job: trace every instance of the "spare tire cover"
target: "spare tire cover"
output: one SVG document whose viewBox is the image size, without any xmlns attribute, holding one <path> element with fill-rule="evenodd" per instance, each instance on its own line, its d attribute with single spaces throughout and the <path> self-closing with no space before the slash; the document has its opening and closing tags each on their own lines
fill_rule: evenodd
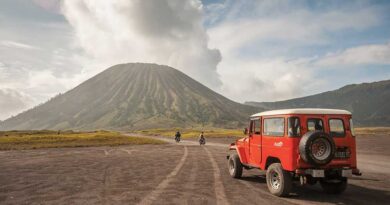
<svg viewBox="0 0 390 205">
<path fill-rule="evenodd" d="M 310 164 L 315 166 L 328 164 L 334 157 L 335 153 L 335 143 L 333 139 L 326 133 L 319 131 L 311 131 L 303 135 L 300 141 L 299 146 L 299 151 L 302 159 L 306 162 Z"/>
</svg>

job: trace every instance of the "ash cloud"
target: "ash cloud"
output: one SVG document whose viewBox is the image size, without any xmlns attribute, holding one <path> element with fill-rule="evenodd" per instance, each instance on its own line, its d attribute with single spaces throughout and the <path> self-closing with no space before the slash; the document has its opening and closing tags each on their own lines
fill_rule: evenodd
<svg viewBox="0 0 390 205">
<path fill-rule="evenodd" d="M 88 66 L 102 69 L 115 64 L 130 62 L 145 62 L 169 65 L 182 71 L 204 84 L 212 88 L 218 88 L 221 84 L 216 68 L 221 59 L 219 50 L 209 48 L 207 34 L 203 24 L 203 4 L 197 0 L 141 0 L 130 1 L 126 0 L 111 1 L 101 0 L 92 1 L 84 0 L 77 1 L 65 0 L 62 4 L 62 12 L 74 29 L 77 42 L 91 61 Z"/>
</svg>

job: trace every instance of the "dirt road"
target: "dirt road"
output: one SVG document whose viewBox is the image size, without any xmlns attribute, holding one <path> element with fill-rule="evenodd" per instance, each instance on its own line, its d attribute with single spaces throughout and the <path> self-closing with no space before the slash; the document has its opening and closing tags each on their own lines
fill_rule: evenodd
<svg viewBox="0 0 390 205">
<path fill-rule="evenodd" d="M 340 196 L 335 196 L 324 194 L 319 186 L 309 187 L 296 187 L 294 192 L 289 198 L 278 198 L 269 194 L 266 185 L 263 173 L 257 170 L 244 171 L 244 177 L 240 180 L 232 179 L 228 173 L 226 163 L 226 146 L 232 139 L 215 139 L 209 140 L 207 145 L 202 147 L 193 141 L 183 141 L 179 144 L 108 147 L 74 148 L 32 150 L 24 151 L 0 151 L 0 204 L 233 204 L 388 204 L 390 200 L 390 149 L 382 149 L 381 146 L 388 146 L 390 142 L 389 136 L 376 136 L 378 140 L 386 140 L 386 143 L 379 143 L 374 139 L 374 144 L 370 144 L 373 138 L 358 138 L 358 146 L 371 147 L 371 149 L 362 148 L 359 157 L 359 167 L 365 174 L 361 177 L 355 177 L 350 180 L 350 184 L 346 192 Z"/>
</svg>

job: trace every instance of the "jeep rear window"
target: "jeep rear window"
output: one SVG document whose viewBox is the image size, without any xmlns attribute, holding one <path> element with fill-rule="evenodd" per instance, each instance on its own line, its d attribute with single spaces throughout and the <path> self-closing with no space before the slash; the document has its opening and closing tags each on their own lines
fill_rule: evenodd
<svg viewBox="0 0 390 205">
<path fill-rule="evenodd" d="M 269 136 L 284 136 L 284 127 L 285 125 L 284 118 L 267 118 L 265 119 L 264 120 L 264 125 L 263 134 Z"/>
<path fill-rule="evenodd" d="M 333 137 L 341 137 L 345 136 L 345 131 L 344 124 L 342 119 L 330 119 L 329 122 L 330 131 L 330 135 Z"/>
<path fill-rule="evenodd" d="M 307 125 L 308 131 L 324 131 L 323 125 L 323 121 L 320 119 L 316 118 L 312 118 L 307 120 Z"/>
<path fill-rule="evenodd" d="M 296 137 L 300 136 L 300 119 L 297 117 L 289 117 L 288 120 L 288 136 L 292 137 Z"/>
</svg>

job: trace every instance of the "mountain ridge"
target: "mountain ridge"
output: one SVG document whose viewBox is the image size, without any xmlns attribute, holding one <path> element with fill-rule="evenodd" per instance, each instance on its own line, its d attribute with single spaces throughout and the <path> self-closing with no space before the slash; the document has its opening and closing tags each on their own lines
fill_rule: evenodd
<svg viewBox="0 0 390 205">
<path fill-rule="evenodd" d="M 274 109 L 295 108 L 311 107 L 314 108 L 327 108 L 344 109 L 352 112 L 355 123 L 361 126 L 390 126 L 390 80 L 379 81 L 370 83 L 352 84 L 344 86 L 338 89 L 308 96 L 286 100 L 273 102 L 246 102 L 243 104 L 254 106 L 268 110 Z"/>
</svg>

